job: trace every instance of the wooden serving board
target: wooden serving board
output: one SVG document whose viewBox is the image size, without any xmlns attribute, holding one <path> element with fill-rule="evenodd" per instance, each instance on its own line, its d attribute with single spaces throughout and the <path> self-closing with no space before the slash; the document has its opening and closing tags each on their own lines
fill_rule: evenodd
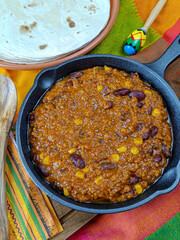
<svg viewBox="0 0 180 240">
<path fill-rule="evenodd" d="M 55 210 L 58 217 L 63 228 L 63 231 L 51 239 L 54 240 L 65 240 L 85 224 L 96 216 L 96 214 L 93 214 L 76 211 L 64 206 L 57 202 L 51 199 L 50 200 Z"/>
</svg>

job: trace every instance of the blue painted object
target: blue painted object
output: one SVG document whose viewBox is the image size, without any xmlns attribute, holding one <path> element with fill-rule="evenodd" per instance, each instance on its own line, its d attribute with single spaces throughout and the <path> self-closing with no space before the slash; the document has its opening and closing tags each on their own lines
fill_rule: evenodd
<svg viewBox="0 0 180 240">
<path fill-rule="evenodd" d="M 141 28 L 139 29 L 138 29 L 134 31 L 130 34 L 125 42 L 124 47 L 124 51 L 129 55 L 133 55 L 140 51 L 143 46 L 144 46 L 146 39 L 147 32 L 143 29 Z"/>
<path fill-rule="evenodd" d="M 136 54 L 136 50 L 130 45 L 125 45 L 124 48 L 125 53 L 129 55 L 133 55 Z"/>
</svg>

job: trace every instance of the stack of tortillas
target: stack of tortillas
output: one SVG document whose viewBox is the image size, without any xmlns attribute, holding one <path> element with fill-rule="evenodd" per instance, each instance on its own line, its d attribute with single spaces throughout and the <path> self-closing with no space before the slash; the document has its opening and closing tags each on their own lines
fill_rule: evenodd
<svg viewBox="0 0 180 240">
<path fill-rule="evenodd" d="M 70 54 L 80 49 L 97 37 L 107 24 L 110 14 L 110 0 L 12 0 L 0 0 L 0 60 L 15 63 L 23 63 L 28 64 L 46 62 L 60 58 Z"/>
</svg>

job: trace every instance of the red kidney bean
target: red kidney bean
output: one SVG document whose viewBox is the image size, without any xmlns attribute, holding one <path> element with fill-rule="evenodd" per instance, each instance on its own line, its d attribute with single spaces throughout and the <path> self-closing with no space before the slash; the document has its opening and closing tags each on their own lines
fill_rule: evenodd
<svg viewBox="0 0 180 240">
<path fill-rule="evenodd" d="M 153 149 L 151 149 L 147 151 L 147 154 L 151 156 L 153 155 Z"/>
<path fill-rule="evenodd" d="M 35 162 L 39 160 L 39 155 L 38 157 L 37 153 L 33 153 L 33 161 Z M 31 146 L 31 147 L 35 145 L 34 144 L 32 145 Z"/>
<path fill-rule="evenodd" d="M 35 144 L 31 142 L 29 143 L 31 148 L 35 146 Z M 33 160 L 34 158 L 35 153 L 33 156 Z M 35 159 L 36 161 L 36 156 Z"/>
<path fill-rule="evenodd" d="M 145 82 L 144 81 L 143 86 L 150 88 L 151 88 L 151 85 L 149 83 Z"/>
<path fill-rule="evenodd" d="M 155 126 L 154 125 L 151 129 L 151 137 L 154 137 L 158 132 L 158 128 Z"/>
<path fill-rule="evenodd" d="M 82 138 L 84 136 L 85 132 L 84 130 L 80 130 L 79 133 L 79 137 Z"/>
<path fill-rule="evenodd" d="M 62 91 L 60 94 L 60 96 L 62 96 L 66 94 L 68 92 L 66 91 Z"/>
<path fill-rule="evenodd" d="M 148 114 L 151 115 L 152 111 L 152 107 L 151 106 L 149 110 L 148 108 Z"/>
<path fill-rule="evenodd" d="M 126 88 L 121 88 L 123 89 L 119 89 L 113 92 L 114 95 L 117 96 L 124 96 L 129 94 L 130 93 L 130 89 Z"/>
<path fill-rule="evenodd" d="M 125 79 L 128 78 L 132 77 L 130 76 L 132 75 L 128 74 L 124 76 Z"/>
<path fill-rule="evenodd" d="M 160 154 L 156 154 L 154 158 L 154 161 L 157 162 L 161 162 L 162 160 L 162 156 Z"/>
<path fill-rule="evenodd" d="M 67 86 L 72 87 L 73 85 L 73 81 L 71 80 L 67 82 L 66 81 L 65 87 L 69 87 Z"/>
<path fill-rule="evenodd" d="M 99 163 L 99 160 L 95 159 L 93 159 L 94 162 Z"/>
<path fill-rule="evenodd" d="M 138 131 L 140 131 L 143 126 L 143 123 L 138 123 Z"/>
<path fill-rule="evenodd" d="M 58 172 L 63 172 L 67 171 L 68 168 L 64 167 L 66 168 L 62 168 L 58 169 Z"/>
<path fill-rule="evenodd" d="M 117 165 L 112 163 L 104 163 L 101 165 L 101 169 L 104 170 L 109 170 L 113 169 L 117 167 Z"/>
<path fill-rule="evenodd" d="M 108 86 L 105 86 L 103 89 L 104 92 L 106 92 L 108 88 Z"/>
<path fill-rule="evenodd" d="M 45 168 L 46 167 L 41 164 L 37 164 L 37 167 L 41 173 L 44 177 L 47 177 L 48 175 L 47 169 Z"/>
<path fill-rule="evenodd" d="M 31 113 L 29 118 L 30 118 L 31 121 L 35 119 L 35 113 Z"/>
<path fill-rule="evenodd" d="M 129 194 L 133 194 L 134 196 L 135 193 L 133 188 L 131 188 L 129 192 Z"/>
<path fill-rule="evenodd" d="M 142 138 L 144 139 L 142 140 L 148 140 L 150 136 L 150 132 L 148 130 L 147 132 L 143 134 Z"/>
<path fill-rule="evenodd" d="M 134 184 L 139 182 L 139 178 L 134 172 L 129 179 L 130 183 Z"/>
<path fill-rule="evenodd" d="M 143 107 L 143 103 L 138 101 L 137 103 L 137 107 L 142 108 Z"/>
<path fill-rule="evenodd" d="M 113 108 L 113 102 L 111 101 L 107 101 L 106 104 L 105 110 Z"/>
<path fill-rule="evenodd" d="M 131 79 L 136 79 L 137 76 L 138 78 L 138 74 L 136 73 L 131 73 L 130 75 Z"/>
<path fill-rule="evenodd" d="M 136 90 L 132 91 L 131 91 L 129 95 L 129 97 L 135 97 L 139 100 L 141 101 L 145 99 L 146 95 L 145 96 L 144 92 Z"/>
<path fill-rule="evenodd" d="M 55 97 L 51 100 L 54 101 L 56 102 L 60 100 L 59 99 L 61 98 L 61 95 L 59 95 Z"/>
<path fill-rule="evenodd" d="M 77 72 L 72 74 L 71 74 L 69 78 L 72 79 L 73 78 L 77 79 L 81 77 L 81 76 L 85 74 L 82 72 Z"/>
<path fill-rule="evenodd" d="M 145 169 L 149 169 L 151 167 L 148 163 L 145 167 Z"/>
<path fill-rule="evenodd" d="M 55 102 L 59 101 L 60 98 L 68 92 L 66 91 L 62 91 L 61 93 L 52 99 L 52 101 L 56 101 Z"/>
<path fill-rule="evenodd" d="M 104 96 L 106 96 L 110 94 L 110 92 L 108 92 L 103 95 Z"/>
<path fill-rule="evenodd" d="M 56 181 L 54 181 L 52 185 L 53 185 L 54 188 L 62 192 L 63 192 L 63 188 L 61 187 L 60 186 L 58 182 Z"/>
<path fill-rule="evenodd" d="M 169 149 L 164 145 L 162 145 L 162 151 L 163 155 L 167 158 L 170 157 L 171 152 L 170 149 Z"/>
<path fill-rule="evenodd" d="M 85 167 L 85 163 L 81 156 L 77 154 L 71 154 L 70 157 L 71 161 L 73 162 L 76 167 L 80 168 L 84 168 Z"/>
</svg>

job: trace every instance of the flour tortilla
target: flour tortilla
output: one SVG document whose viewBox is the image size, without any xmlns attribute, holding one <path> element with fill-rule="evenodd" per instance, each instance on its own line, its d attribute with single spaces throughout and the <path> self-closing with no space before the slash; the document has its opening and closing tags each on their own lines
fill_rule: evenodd
<svg viewBox="0 0 180 240">
<path fill-rule="evenodd" d="M 72 53 L 83 47 L 94 39 L 103 29 L 107 24 L 110 14 L 110 0 L 1 0 L 0 3 L 0 59 L 9 62 L 30 64 L 34 63 L 51 61 L 52 60 L 63 57 Z"/>
</svg>

